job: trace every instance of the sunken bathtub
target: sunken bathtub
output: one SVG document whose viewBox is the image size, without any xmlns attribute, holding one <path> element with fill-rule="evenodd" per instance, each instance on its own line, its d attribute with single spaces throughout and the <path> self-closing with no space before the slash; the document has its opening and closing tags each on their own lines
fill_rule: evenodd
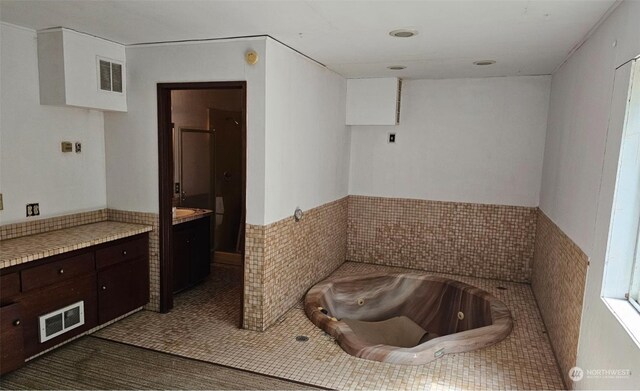
<svg viewBox="0 0 640 391">
<path fill-rule="evenodd" d="M 356 357 L 384 362 L 415 365 L 427 363 L 446 354 L 464 352 L 486 347 L 502 340 L 512 331 L 512 320 L 510 312 L 504 303 L 482 290 L 455 280 L 423 274 L 404 273 L 388 274 L 371 274 L 324 280 L 310 289 L 305 298 L 305 312 L 313 323 L 335 338 L 344 351 Z"/>
</svg>

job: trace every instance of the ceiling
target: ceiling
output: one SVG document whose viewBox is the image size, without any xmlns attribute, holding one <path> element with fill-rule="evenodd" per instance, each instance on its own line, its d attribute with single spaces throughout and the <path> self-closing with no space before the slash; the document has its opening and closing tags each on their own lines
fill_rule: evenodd
<svg viewBox="0 0 640 391">
<path fill-rule="evenodd" d="M 405 78 L 445 78 L 551 74 L 615 2 L 611 0 L 576 1 L 572 0 L 536 1 L 505 0 L 501 1 L 422 1 L 414 0 L 392 1 L 341 1 L 297 0 L 281 1 L 165 0 L 0 0 L 0 21 L 36 29 L 63 26 L 125 44 L 256 35 L 269 35 L 314 59 L 346 77 L 380 77 L 393 75 Z M 418 35 L 410 38 L 394 38 L 387 33 L 398 28 L 418 29 Z M 496 59 L 496 64 L 488 66 L 474 66 L 474 60 Z M 406 69 L 399 71 L 385 69 L 391 65 L 406 65 Z"/>
</svg>

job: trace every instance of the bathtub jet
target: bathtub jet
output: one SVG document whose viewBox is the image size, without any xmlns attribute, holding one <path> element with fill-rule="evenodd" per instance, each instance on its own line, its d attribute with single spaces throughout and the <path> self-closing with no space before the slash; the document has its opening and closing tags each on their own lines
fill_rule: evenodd
<svg viewBox="0 0 640 391">
<path fill-rule="evenodd" d="M 305 296 L 305 312 L 313 323 L 335 338 L 344 351 L 356 357 L 390 363 L 414 365 L 424 364 L 450 353 L 458 353 L 479 349 L 495 344 L 508 336 L 513 326 L 511 314 L 506 305 L 485 291 L 467 284 L 451 279 L 416 273 L 380 274 L 376 273 L 335 279 L 327 279 L 312 287 Z"/>
</svg>

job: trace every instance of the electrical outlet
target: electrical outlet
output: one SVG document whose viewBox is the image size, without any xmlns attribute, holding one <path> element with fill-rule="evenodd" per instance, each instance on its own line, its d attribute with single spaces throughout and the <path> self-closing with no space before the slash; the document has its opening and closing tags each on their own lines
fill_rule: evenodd
<svg viewBox="0 0 640 391">
<path fill-rule="evenodd" d="M 180 192 L 180 183 L 178 182 L 177 181 L 174 185 L 174 192 L 175 194 L 179 194 Z"/>
<path fill-rule="evenodd" d="M 76 153 L 80 153 L 82 148 L 82 147 L 80 142 L 76 142 L 75 145 L 75 151 Z"/>
<path fill-rule="evenodd" d="M 39 207 L 39 203 L 32 203 L 26 205 L 26 216 L 29 217 L 33 216 L 37 216 L 40 214 Z"/>
</svg>

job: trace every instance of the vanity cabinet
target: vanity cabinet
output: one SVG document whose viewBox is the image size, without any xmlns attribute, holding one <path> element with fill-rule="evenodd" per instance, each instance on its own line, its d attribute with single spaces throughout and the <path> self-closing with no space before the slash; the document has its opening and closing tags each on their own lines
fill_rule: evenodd
<svg viewBox="0 0 640 391">
<path fill-rule="evenodd" d="M 0 270 L 0 354 L 2 358 L 0 372 L 4 374 L 22 365 L 25 359 L 112 320 L 146 304 L 149 299 L 148 233 L 138 235 L 6 268 Z"/>
<path fill-rule="evenodd" d="M 178 224 L 173 226 L 173 291 L 177 292 L 192 286 L 206 278 L 210 273 L 210 218 L 209 216 Z"/>
</svg>

